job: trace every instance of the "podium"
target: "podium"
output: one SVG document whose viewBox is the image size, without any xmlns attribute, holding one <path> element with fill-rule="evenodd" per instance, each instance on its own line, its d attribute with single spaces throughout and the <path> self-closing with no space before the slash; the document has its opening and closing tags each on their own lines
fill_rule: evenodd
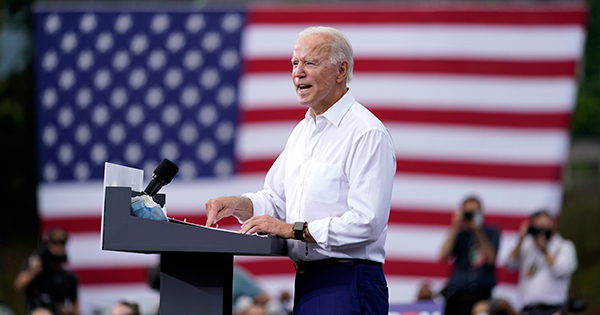
<svg viewBox="0 0 600 315">
<path fill-rule="evenodd" d="M 102 228 L 102 250 L 142 253 L 157 253 L 161 255 L 160 294 L 159 315 L 216 314 L 232 314 L 233 255 L 286 256 L 287 252 L 285 240 L 273 235 L 263 236 L 246 235 L 228 231 L 209 228 L 176 220 L 158 221 L 135 217 L 131 210 L 131 196 L 140 195 L 129 187 L 105 187 L 104 210 Z M 158 194 L 155 199 L 164 206 L 166 199 L 165 194 Z"/>
</svg>

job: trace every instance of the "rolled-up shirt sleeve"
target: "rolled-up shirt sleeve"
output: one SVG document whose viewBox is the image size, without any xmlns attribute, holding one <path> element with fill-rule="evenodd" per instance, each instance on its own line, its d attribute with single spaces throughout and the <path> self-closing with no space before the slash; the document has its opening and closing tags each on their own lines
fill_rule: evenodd
<svg viewBox="0 0 600 315">
<path fill-rule="evenodd" d="M 348 164 L 344 167 L 349 184 L 347 203 L 348 211 L 337 217 L 328 217 L 310 222 L 308 226 L 309 231 L 320 247 L 326 250 L 332 250 L 364 246 L 372 243 L 379 239 L 380 235 L 385 231 L 389 217 L 393 181 L 396 168 L 396 163 L 394 147 L 387 130 L 373 129 L 361 135 L 355 143 Z"/>
</svg>

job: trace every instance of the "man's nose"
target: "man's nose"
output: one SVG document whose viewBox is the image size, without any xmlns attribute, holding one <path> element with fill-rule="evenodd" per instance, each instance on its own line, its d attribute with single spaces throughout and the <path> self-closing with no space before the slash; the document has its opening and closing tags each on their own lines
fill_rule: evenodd
<svg viewBox="0 0 600 315">
<path fill-rule="evenodd" d="M 306 75 L 304 70 L 305 70 L 304 66 L 303 66 L 299 64 L 293 70 L 293 76 L 296 77 L 304 77 Z"/>
</svg>

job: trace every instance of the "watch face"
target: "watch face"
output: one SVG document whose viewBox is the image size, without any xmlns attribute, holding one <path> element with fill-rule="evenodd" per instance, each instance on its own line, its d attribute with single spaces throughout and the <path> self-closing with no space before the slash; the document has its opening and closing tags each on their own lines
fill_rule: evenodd
<svg viewBox="0 0 600 315">
<path fill-rule="evenodd" d="M 293 230 L 295 234 L 294 238 L 297 239 L 301 239 L 304 228 L 304 222 L 295 222 L 293 226 Z"/>
<path fill-rule="evenodd" d="M 304 222 L 295 222 L 293 226 L 293 230 L 296 231 L 300 231 L 300 232 L 302 231 L 304 226 Z"/>
</svg>

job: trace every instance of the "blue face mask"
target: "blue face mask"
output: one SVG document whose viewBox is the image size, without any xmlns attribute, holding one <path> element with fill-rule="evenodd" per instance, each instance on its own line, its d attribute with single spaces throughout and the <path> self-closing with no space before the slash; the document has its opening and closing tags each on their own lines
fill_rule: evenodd
<svg viewBox="0 0 600 315">
<path fill-rule="evenodd" d="M 141 196 L 133 197 L 131 201 L 131 208 L 135 216 L 148 219 L 160 221 L 168 221 L 165 212 L 161 207 L 152 200 L 152 198 L 146 195 Z"/>
</svg>

